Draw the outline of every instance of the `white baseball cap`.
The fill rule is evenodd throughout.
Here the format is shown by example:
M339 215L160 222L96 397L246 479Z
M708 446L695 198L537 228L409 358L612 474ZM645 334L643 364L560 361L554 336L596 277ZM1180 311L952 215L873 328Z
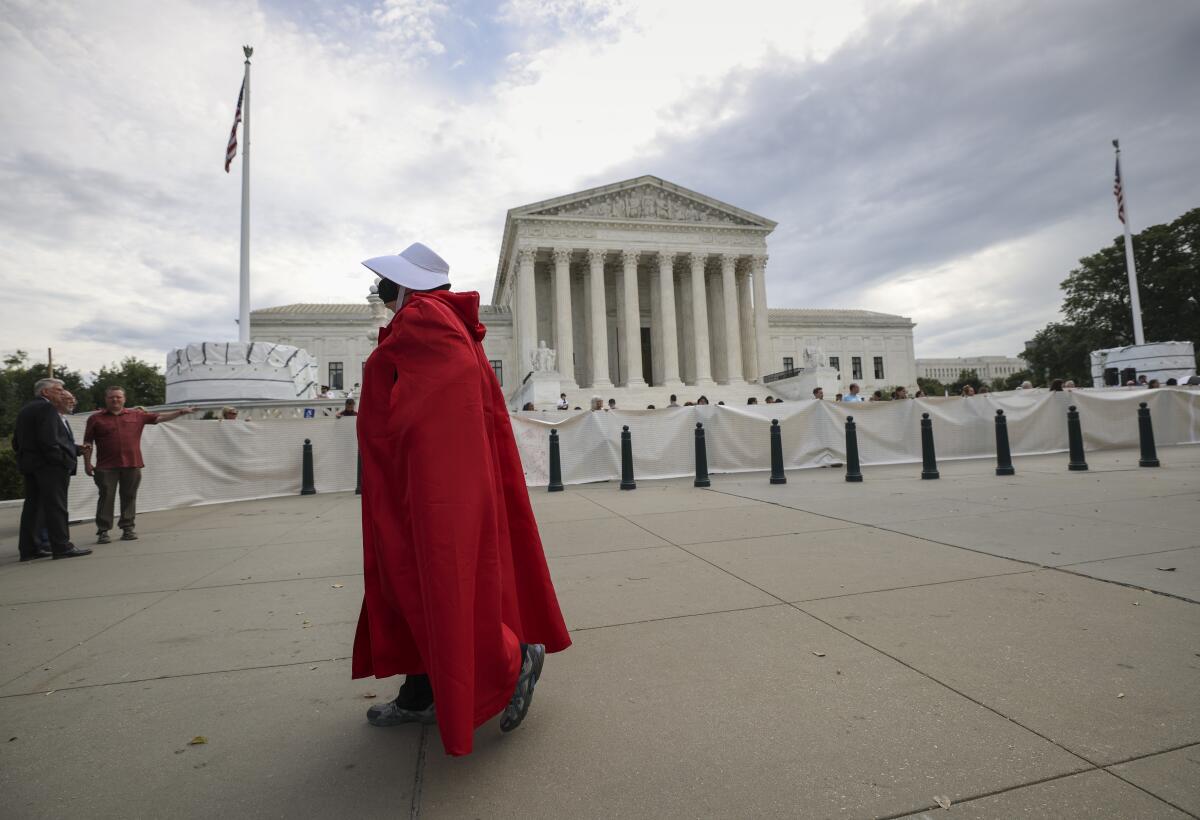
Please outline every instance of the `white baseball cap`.
M428 290L450 284L448 263L422 243L414 243L399 254L374 257L361 263L376 274L401 286L418 291Z

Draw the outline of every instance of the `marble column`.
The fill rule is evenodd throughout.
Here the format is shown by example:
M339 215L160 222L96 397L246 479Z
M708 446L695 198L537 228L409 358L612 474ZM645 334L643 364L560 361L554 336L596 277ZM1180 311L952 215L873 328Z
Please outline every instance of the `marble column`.
M756 255L751 257L751 271L754 301L754 329L759 377L775 372L772 368L773 356L770 341L768 311L765 283L765 266L768 259L768 255Z
M643 375L641 334L637 262L639 258L639 252L632 250L622 250L623 273L624 345L627 355L628 368L625 383L626 387L645 387L646 383Z
M706 253L690 253L691 298L694 333L695 357L695 385L700 386L709 386L713 385L709 352L709 327L705 275Z
M555 316L556 354L557 368L561 377L563 391L576 389L573 343L570 270L571 250L566 248L555 248L552 252L555 268Z
M721 254L722 270L722 284L725 322L724 349L726 354L728 383L740 383L743 379L741 345L735 276L737 256L731 254Z
M663 367L663 385L667 387L678 387L683 385L679 375L679 364L676 321L675 294L673 269L675 256L673 252L663 250L658 252L659 270L658 282L659 286L660 302Z
M592 388L611 387L612 383L609 376L606 298L605 293L605 274L604 270L606 251L591 248L587 253L589 265L589 302L591 321L591 350Z
M745 380L750 381L757 381L759 377L756 351L757 347L753 314L751 277L748 271L737 272L737 285L739 316L739 325L741 334L742 354L742 361Z
M517 385L521 384L526 374L532 370L532 355L537 347L536 302L534 277L536 248L527 246L518 249L517 256L518 261L515 314L517 318L518 330L518 362Z

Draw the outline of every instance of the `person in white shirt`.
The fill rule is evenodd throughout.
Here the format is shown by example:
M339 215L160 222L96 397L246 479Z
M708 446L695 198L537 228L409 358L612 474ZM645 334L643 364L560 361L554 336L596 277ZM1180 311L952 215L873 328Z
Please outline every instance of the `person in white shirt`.
M845 402L863 402L864 400L860 394L860 386L856 383L852 383L849 388L849 393L843 396L842 401Z
M570 409L568 401L565 393L560 393L560 400L557 406L557 410L566 410Z

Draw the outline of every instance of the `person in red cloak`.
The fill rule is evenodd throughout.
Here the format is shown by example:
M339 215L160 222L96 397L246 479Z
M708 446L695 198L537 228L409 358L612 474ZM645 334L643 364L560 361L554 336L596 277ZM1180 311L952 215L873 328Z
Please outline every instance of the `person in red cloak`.
M369 709L368 722L377 726L436 721L447 754L470 754L475 729L503 711L500 730L511 731L525 719L546 653L564 650L571 644L551 582L504 397L481 344L487 329L478 320L479 293L449 291L449 265L419 242L398 255L375 258L362 263L381 277L377 293L395 316L379 333L377 346L365 363L357 426L362 463L362 518L365 593L353 649L352 677L407 675L396 700Z

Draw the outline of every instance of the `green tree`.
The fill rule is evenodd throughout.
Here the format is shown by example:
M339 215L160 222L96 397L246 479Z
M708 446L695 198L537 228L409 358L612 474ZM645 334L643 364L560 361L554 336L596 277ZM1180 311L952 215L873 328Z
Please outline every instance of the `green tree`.
M133 357L127 357L119 364L106 365L97 373L91 388L92 399L96 407L104 407L104 391L111 386L119 386L124 388L128 407L162 405L165 401L165 376L157 366Z
M1019 388L1023 382L1029 381L1037 387L1037 381L1033 372L1027 368L1005 377L1001 377L993 381L992 389L999 391L1010 391Z
M1052 323L1036 333L1023 355L1036 377L1033 381L1037 385L1044 385L1056 378L1074 381L1081 386L1091 385L1090 351L1107 347L1115 346L1102 331L1094 328L1066 323Z
M956 395L961 394L964 386L969 385L977 391L983 384L976 370L972 369L963 369L955 381L946 386L948 395Z
M1194 208L1169 224L1152 226L1133 236L1133 244L1145 336L1147 341L1191 341L1200 350L1200 208ZM1092 255L1084 258L1061 285L1065 295L1062 309L1068 324L1090 329L1109 346L1134 344L1132 320L1123 237L1118 237L1111 245Z
M7 443L11 436L16 416L22 406L33 398L33 387L38 380L47 377L47 364L39 362L30 364L26 351L18 350L3 359L3 368L0 372L0 441ZM80 373L57 364L54 368L54 377L62 380L68 390L74 394L77 400L77 410L82 411L93 409L91 394Z
M942 396L946 395L946 387L938 379L918 377L917 382L918 388L927 396Z

